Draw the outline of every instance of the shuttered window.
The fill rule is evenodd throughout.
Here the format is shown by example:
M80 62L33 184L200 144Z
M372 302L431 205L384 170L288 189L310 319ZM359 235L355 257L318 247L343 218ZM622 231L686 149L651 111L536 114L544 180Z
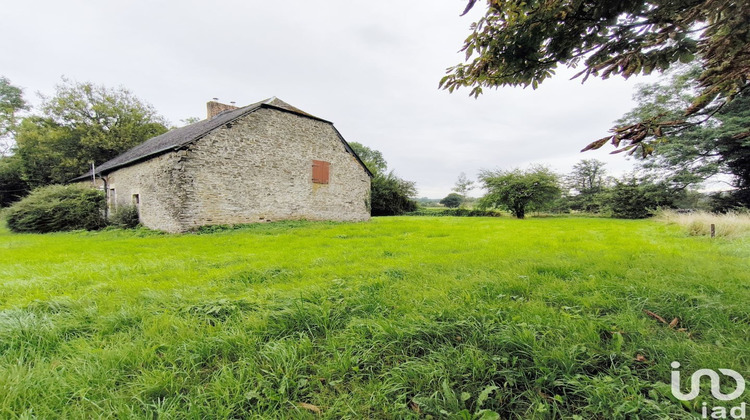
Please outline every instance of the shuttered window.
M312 163L312 179L313 183L325 184L329 184L330 163L325 161L313 160Z

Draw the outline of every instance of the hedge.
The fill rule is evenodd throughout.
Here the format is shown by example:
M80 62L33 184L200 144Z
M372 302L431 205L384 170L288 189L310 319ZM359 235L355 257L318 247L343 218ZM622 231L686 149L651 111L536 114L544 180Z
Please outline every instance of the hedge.
M35 189L25 198L9 207L6 213L7 224L10 230L15 232L40 233L85 229L94 230L106 227L105 211L106 201L103 191L85 187L70 185L52 185Z

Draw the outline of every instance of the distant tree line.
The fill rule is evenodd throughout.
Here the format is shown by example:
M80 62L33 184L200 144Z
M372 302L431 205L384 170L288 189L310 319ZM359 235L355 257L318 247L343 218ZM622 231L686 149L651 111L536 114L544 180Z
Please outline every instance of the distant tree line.
M608 176L604 163L594 159L585 159L576 164L569 174L557 175L541 165L526 170L482 171L479 176L480 183L488 193L479 200L478 207L504 209L521 218L529 211L580 212L598 213L624 218L642 218L650 216L656 208L676 208L697 209L721 212L750 207L750 90L743 90L731 101L716 109L709 117L703 117L683 126L679 131L661 132L649 143L650 156L637 155L637 169L619 180ZM617 122L621 125L633 125L641 121L658 118L682 119L684 111L700 94L700 69L695 66L679 66L656 83L639 86L635 96L637 106ZM724 179L731 188L725 191L708 193L699 192L706 182ZM449 207L454 204L448 195L443 204Z
M640 157L635 173L619 179L608 176L604 163L593 159L585 159L576 164L569 174L556 174L544 166L533 166L526 169L482 170L475 182L463 173L459 175L452 193L440 200L418 199L422 206L440 204L450 208L503 209L522 219L530 212L540 211L597 213L628 218L648 217L657 208L698 208L719 211L750 207L750 90L746 90L698 124L686 125L682 130L666 134L650 143L652 155ZM23 91L4 77L0 77L0 206L6 206L26 195L34 188L63 183L87 171L92 163L101 163L150 138L168 130L166 121L149 105L124 88L111 89L89 83L81 83L63 79L52 97L43 97L40 107L32 109L24 98ZM700 70L686 66L677 69L655 84L640 86L635 97L638 105L618 122L626 125L658 116L680 117L682 110L698 96ZM418 207L415 183L401 178L389 169L382 153L353 141L351 145L374 176L370 199L371 213L375 216L397 215L415 211ZM706 195L698 191L703 182L722 176L730 181L731 190ZM477 200L468 195L480 185L487 193Z
M726 211L726 193L703 193L693 188L682 188L671 183L642 168L619 179L609 176L604 163L595 159L584 159L574 165L569 174L558 174L541 165L533 165L526 169L496 170L482 170L478 178L481 187L488 192L476 201L475 208L479 210L503 210L518 218L522 218L533 212L568 213L574 212L596 214L613 217L634 219L650 217L658 209L675 208L717 211ZM447 208L457 208L462 199L457 193L451 193L439 202Z

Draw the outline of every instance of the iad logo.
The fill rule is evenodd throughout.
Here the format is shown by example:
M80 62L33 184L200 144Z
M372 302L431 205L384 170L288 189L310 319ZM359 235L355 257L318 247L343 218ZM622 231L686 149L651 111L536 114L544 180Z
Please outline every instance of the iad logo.
M745 392L745 379L736 371L729 369L718 369L722 374L731 377L736 383L736 387L734 391L728 394L722 393L720 387L721 383L721 379L717 373L713 370L707 369L699 369L692 374L690 382L690 392L686 393L682 393L680 387L680 373L677 369L681 367L680 363L675 361L671 363L673 370L671 374L671 390L673 395L680 400L687 401L695 399L700 394L700 382L702 377L707 376L710 380L711 386L710 391L714 398L723 401L730 401L738 398ZM724 418L746 419L746 402L740 405L732 408L728 411L726 407L713 407L711 410L711 418L719 419ZM702 412L703 418L708 418L709 412L707 403L704 402Z

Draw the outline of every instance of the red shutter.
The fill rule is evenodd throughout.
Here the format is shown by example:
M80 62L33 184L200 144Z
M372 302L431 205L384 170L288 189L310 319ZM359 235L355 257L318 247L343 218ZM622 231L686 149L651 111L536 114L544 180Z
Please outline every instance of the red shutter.
M329 183L330 163L324 161L312 160L312 179L313 183L327 184Z

